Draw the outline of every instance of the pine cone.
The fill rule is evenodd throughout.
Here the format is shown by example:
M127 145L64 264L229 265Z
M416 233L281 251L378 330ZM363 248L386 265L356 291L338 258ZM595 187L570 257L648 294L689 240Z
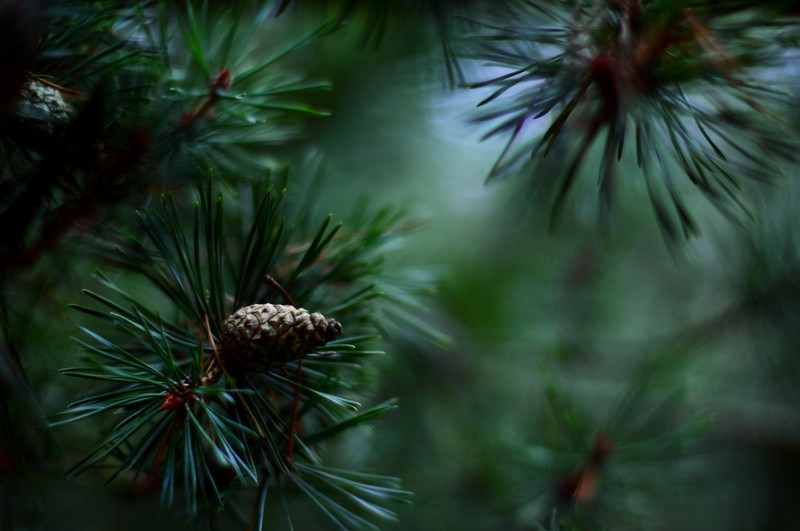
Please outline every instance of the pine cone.
M337 337L342 331L341 325L333 319L325 318L321 313L310 313L306 310L289 305L276 305L268 303L252 305L240 308L224 322L221 340L221 355L223 363L227 370L234 374L249 372L264 372L281 367L287 363L301 358Z
M65 100L60 91L37 81L29 81L19 92L23 99L27 103L34 114L28 117L29 126L47 137L52 136L58 129L62 129L68 122L75 109Z

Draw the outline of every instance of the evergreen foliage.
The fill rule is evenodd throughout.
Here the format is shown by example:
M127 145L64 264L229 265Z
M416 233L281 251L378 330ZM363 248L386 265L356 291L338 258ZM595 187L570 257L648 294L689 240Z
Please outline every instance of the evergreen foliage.
M798 399L798 288L797 175L800 13L791 1L483 0L45 1L4 0L0 7L0 341L0 530L61 528L242 529L790 529L797 526ZM508 197L550 220L532 226ZM468 177L517 183L478 188ZM444 124L458 123L458 140L444 140ZM425 209L438 232L418 230ZM561 218L566 222L551 235L538 231Z
M393 217L382 211L362 233L337 238L341 225L330 228L330 216L307 235L297 230L298 222L287 218L278 192L260 187L244 189L235 199L254 202L252 211L226 217L224 197L208 184L197 200L193 216L180 214L173 196L163 197L160 207L140 212L145 241L134 238L115 246L118 265L143 275L159 289L171 305L157 311L104 276L103 283L120 301L89 291L85 292L102 307L74 306L78 310L113 324L122 336L114 340L92 329L83 328L87 339L78 339L89 366L65 369L63 373L107 384L100 391L72 403L66 413L69 422L116 411L124 414L111 433L89 456L70 469L71 475L111 460L115 464L109 480L127 471L161 484L163 501L170 507L179 484L186 499L186 512L193 517L199 508L221 505L227 491L234 486L261 486L256 519L262 521L269 493L291 485L297 487L342 528L372 526L348 504L363 507L374 516L390 519L394 514L378 505L385 500L403 500L406 495L393 479L325 468L317 449L325 441L393 409L391 401L359 412L366 361L378 353L367 345L377 335L375 300L380 295L372 278L384 241L391 236ZM301 359L269 372L232 375L221 360L221 325L236 309L254 301L277 300L282 293L275 286L283 286L302 306L319 309L343 322L347 333ZM185 228L182 220L194 218L194 223ZM295 422L303 427L304 436L297 433Z
M396 479L326 466L320 450L332 439L395 408L394 400L362 409L359 400L368 399L370 366L381 330L391 327L387 314L404 315L403 305L378 302L386 243L402 232L403 213L362 208L353 226L332 225L332 216L311 220L319 178L304 184L267 151L298 134L298 116L325 116L296 98L310 92L330 89L326 83L308 82L276 64L335 27L327 22L265 54L253 37L270 19L273 6L238 2L232 7L170 3L61 3L42 8L9 6L7 16L24 11L41 22L36 60L25 66L26 80L4 134L3 203L4 270L7 289L17 280L15 273L35 264L47 250L69 237L72 250L102 264L143 276L161 295L142 297L125 289L132 279L98 273L107 294L84 290L96 305L72 305L97 321L82 327L83 364L61 372L98 383L98 391L74 400L54 425L111 415L118 419L97 446L67 472L70 477L94 467L111 467L107 480L141 481L160 490L165 509L179 504L186 518L213 518L219 508L236 515L236 504L226 504L230 489L257 489L250 525L263 527L267 508L278 506L291 526L285 490L305 494L335 527L375 528L369 520L395 518L385 504L408 499ZM277 371L230 375L218 353L222 323L241 306L283 297L338 317L347 333ZM119 203L144 205L136 222L127 222L121 213L97 223L96 215ZM26 400L28 392L13 358L6 373L15 398ZM302 196L302 204L287 205L286 194ZM13 342L15 325L5 324L6 340ZM80 235L69 231L92 221ZM415 297L392 287L398 297ZM181 204L195 198L194 210ZM225 196L236 208L223 208Z
M521 172L527 173L539 199L552 202L551 223L555 220L582 167L591 163L597 168L597 184L606 216L619 181L632 180L630 173L620 174L619 161L627 153L635 158L661 228L667 238L697 235L698 226L686 203L679 178L688 178L712 204L734 219L747 209L742 199L743 178L773 182L786 162L795 161L796 143L777 118L787 91L765 81L765 75L776 77L785 66L784 43L796 36L796 29L768 6L720 5L703 2L511 2L504 8L491 7L473 19L474 30L466 56L480 63L484 79L467 85L490 93L477 105L486 109L475 121L495 124L483 137L505 136L508 141L488 176L489 180ZM531 134L532 123L550 117L542 133Z

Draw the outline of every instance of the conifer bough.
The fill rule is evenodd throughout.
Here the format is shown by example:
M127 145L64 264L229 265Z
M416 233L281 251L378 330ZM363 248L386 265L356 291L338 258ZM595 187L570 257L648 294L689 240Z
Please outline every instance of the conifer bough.
M265 372L282 367L289 362L298 360L334 339L342 332L341 324L334 319L330 319L317 312L311 313L306 309L285 305L267 303L252 305L240 308L224 322L221 339L221 355L223 363L227 370L235 374L250 372Z

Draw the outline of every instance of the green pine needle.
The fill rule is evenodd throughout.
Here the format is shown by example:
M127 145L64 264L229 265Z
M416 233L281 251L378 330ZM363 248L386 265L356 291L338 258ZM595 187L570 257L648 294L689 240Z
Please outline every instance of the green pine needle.
M284 475L337 525L373 528L370 519L394 519L394 514L382 505L408 496L392 479L322 468L319 446L396 408L394 400L361 410L361 401L368 388L364 375L372 358L381 352L371 347L395 304L412 305L415 296L396 285L392 301L382 296L383 249L402 232L403 217L384 210L353 230L327 216L315 225L292 217L284 196L272 186L252 186L237 193L253 198L254 210L224 208L236 202L230 191L218 190L210 178L199 190L193 208L186 208L172 196L164 196L157 206L137 212L144 238L113 235L100 255L111 264L144 278L162 294L158 307L101 273L97 278L113 296L84 291L101 307L73 305L100 329L87 324L82 329L87 338L75 340L84 352L84 366L64 369L63 374L102 383L104 387L72 404L53 424L83 421L98 415L123 416L90 455L70 469L71 476L97 466L112 465L109 480L140 474L161 484L162 502L171 505L181 493L189 514L199 514L202 508L226 504L228 489L259 487L258 510L263 511L269 492L281 492ZM307 356L298 382L298 362L289 362L283 370L232 377L222 372L217 354L223 322L241 305L275 300L283 295L266 277L274 278L302 307L329 309L347 333ZM296 420L292 420L295 396L299 398ZM294 429L294 422L304 425L303 433ZM286 454L293 444L294 456Z

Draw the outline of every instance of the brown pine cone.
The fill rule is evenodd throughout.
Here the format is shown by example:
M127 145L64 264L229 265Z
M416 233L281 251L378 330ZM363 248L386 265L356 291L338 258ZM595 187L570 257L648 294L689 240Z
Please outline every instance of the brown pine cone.
M264 372L279 368L291 361L298 360L337 337L342 331L341 325L333 319L325 318L321 313L310 313L305 309L292 306L266 303L252 305L240 308L224 322L221 340L221 355L224 366L230 373L237 374L248 372Z

